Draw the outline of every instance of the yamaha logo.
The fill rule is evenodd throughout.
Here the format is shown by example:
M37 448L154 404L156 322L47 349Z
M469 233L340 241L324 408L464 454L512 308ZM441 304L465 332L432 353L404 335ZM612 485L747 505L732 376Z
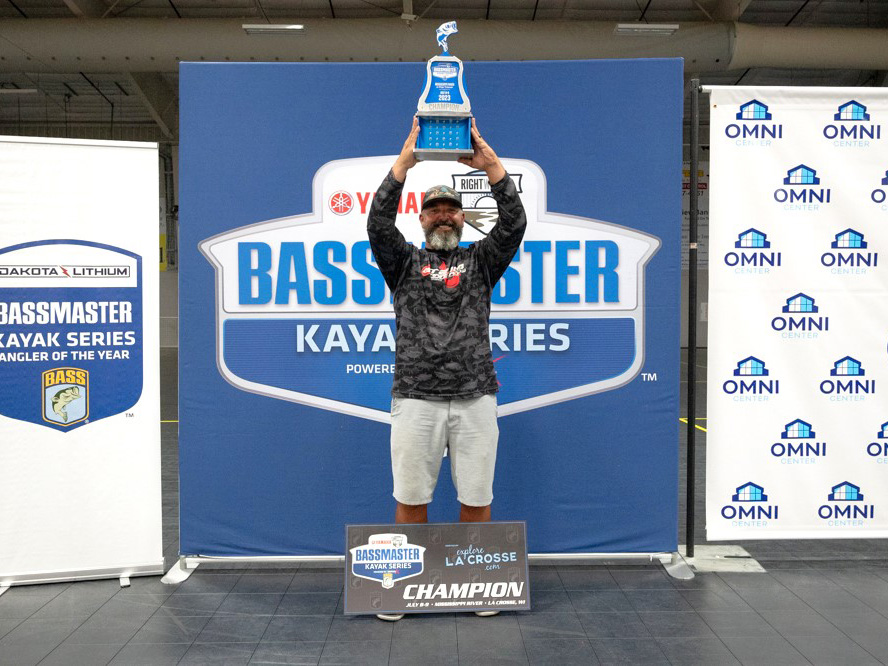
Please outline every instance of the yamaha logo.
M346 215L354 208L354 201L352 195L346 191L340 190L332 194L329 199L329 209L336 215Z

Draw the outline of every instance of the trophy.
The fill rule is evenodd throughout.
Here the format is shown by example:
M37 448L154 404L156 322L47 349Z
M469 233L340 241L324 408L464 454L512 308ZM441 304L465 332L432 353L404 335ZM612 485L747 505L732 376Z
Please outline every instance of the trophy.
M471 106L463 84L463 62L448 52L448 36L457 32L456 21L443 24L437 28L437 41L443 50L442 54L430 58L427 63L427 73L423 90L418 102L417 109L420 131L413 154L420 160L456 160L460 157L471 157L473 153L471 142Z

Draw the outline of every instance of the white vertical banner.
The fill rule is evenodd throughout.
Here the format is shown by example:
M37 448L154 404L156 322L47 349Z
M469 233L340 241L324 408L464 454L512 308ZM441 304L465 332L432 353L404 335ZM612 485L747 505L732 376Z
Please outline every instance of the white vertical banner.
M162 572L157 239L158 157L157 144L0 137L0 470L0 585Z
M708 539L829 538L888 537L888 270L888 141L888 90L864 88L792 88L712 87L711 91L708 417L706 514Z

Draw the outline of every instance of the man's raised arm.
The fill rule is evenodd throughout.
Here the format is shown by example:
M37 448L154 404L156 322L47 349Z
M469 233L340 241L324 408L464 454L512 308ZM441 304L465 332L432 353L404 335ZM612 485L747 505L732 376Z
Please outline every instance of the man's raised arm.
M493 196L497 203L498 211L498 220L493 230L479 242L479 249L483 257L490 276L491 284L495 283L505 271L522 241L526 225L526 215L515 186L492 147L482 138L473 119L471 131L472 135L473 156L458 159L461 163L486 172Z
M411 130L398 157L377 191L370 208L367 225L369 241L378 266L390 288L394 290L410 248L401 233L395 225L398 204L408 170L418 163L413 153L419 130L418 120L414 117Z

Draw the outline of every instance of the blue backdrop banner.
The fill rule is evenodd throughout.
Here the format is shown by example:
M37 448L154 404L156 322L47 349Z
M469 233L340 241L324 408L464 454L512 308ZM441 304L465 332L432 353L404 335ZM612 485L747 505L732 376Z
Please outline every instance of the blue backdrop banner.
M395 338L391 296L378 270L366 239L366 218L373 196L409 131L423 64L188 64L181 67L180 240L180 524L183 555L312 555L344 553L343 524L386 522L393 515L388 421ZM479 127L517 184L528 215L528 234L495 291L489 336L499 382L500 442L494 489L494 519L527 521L530 552L647 552L676 550L682 68L680 60L470 63L465 75ZM489 230L497 214L485 174L454 162L424 162L410 171L399 207L398 226L410 242L422 243L418 214L424 190L443 182L460 191L467 218ZM429 515L433 521L454 520L458 507L445 463ZM462 241L472 243L482 236L468 225Z

